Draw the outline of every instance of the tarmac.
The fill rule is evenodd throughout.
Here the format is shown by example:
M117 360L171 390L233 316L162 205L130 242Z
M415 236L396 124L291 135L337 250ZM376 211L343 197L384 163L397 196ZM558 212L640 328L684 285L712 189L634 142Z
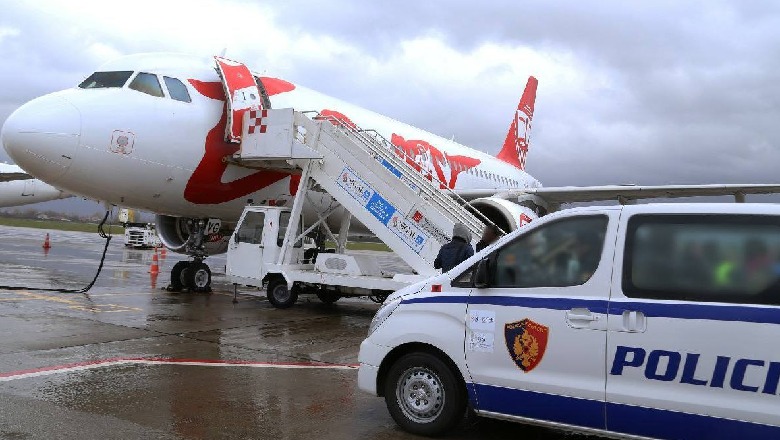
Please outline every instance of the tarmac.
M224 255L207 258L213 273L212 294L166 293L170 267L185 257L168 252L160 261L160 275L149 274L154 251L124 248L121 235L113 237L97 284L86 294L38 291L33 288L81 288L93 280L105 242L96 234L7 227L0 227L0 286L0 388L0 439L108 439L119 438L190 439L213 438L250 439L400 439L417 438L399 429L388 414L383 399L360 392L356 387L358 350L378 305L361 298L343 299L331 306L304 296L289 310L274 309L259 290L240 288L237 304L233 303L233 286L224 279ZM471 416L445 439L537 439L580 438L560 432ZM50 232L51 250L42 248L45 233ZM390 256L384 264L394 264Z

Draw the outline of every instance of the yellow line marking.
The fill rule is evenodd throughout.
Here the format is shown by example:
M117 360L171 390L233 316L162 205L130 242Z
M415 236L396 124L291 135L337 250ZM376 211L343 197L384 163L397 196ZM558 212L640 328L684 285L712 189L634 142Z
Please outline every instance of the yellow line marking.
M118 312L141 311L144 309L135 307L112 304L85 304L81 301L77 301L59 296L44 295L31 292L21 291L16 293L25 297L18 300L39 300L69 305L71 309L91 312L95 313L108 312Z

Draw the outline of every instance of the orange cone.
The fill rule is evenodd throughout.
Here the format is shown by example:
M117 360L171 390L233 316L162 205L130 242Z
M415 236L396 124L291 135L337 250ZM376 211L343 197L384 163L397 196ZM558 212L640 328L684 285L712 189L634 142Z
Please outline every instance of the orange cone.
M151 266L149 272L149 273L154 274L159 274L159 262L158 257L156 251L153 255Z
M157 280L159 273L153 272L150 273L151 288L154 289L156 288Z
M50 244L50 238L49 233L46 233L45 240L42 247L45 249L50 249L51 245Z
M158 249L160 249L160 258L165 259L167 254L167 249L163 246L162 246Z

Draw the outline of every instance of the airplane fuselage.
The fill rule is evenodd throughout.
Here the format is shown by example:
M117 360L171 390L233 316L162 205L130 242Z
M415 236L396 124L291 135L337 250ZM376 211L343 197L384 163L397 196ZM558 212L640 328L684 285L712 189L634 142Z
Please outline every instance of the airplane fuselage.
M215 217L229 222L237 219L248 199L258 203L290 204L297 180L284 172L248 169L227 163L222 159L238 151L238 145L224 141L225 105L222 84L214 68L207 60L176 55L164 56L158 54L130 56L102 65L98 71L119 71L144 72L158 75L165 96L154 96L128 87L134 75L120 87L74 88L52 93L25 104L9 117L3 129L3 143L15 162L33 175L66 191L118 205L174 216L206 218ZM539 187L539 183L524 171L484 153L375 113L277 78L261 78L274 108L292 107L301 111L312 110L336 116L341 121L376 130L412 156L417 168L455 190ZM164 77L176 79L186 86L191 102L172 99Z

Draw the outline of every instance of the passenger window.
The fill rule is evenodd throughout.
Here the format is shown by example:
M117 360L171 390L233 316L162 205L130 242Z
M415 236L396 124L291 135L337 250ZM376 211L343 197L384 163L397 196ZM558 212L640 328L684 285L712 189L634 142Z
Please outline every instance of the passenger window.
M622 286L626 296L658 299L780 305L780 222L776 217L762 216L709 215L705 216L679 215L638 215L631 218L628 224Z
M291 213L288 211L283 211L280 215L280 222L279 226L277 242L277 246L281 247L283 244L284 237L286 233L290 218ZM298 222L298 230L296 236L299 236L302 232L302 222ZM302 240L298 240L293 246L297 248L302 247Z
M264 213L258 212L247 212L241 225L237 233L238 242L253 244L262 244L262 235L264 223Z
M526 288L535 287L560 287L580 285L588 281L596 270L601 257L608 220L606 216L590 216L562 220L542 227L522 236L498 250L494 258L494 266L492 287Z
M109 71L107 72L95 72L82 82L78 87L83 89L106 88L122 88L132 74L132 71Z
M451 286L456 287L468 288L473 286L473 274L476 268L476 264L459 275L451 282Z
M148 73L140 72L131 82L128 88L156 97L164 97L163 91L156 75Z
M185 85L179 80L175 78L164 76L164 80L169 93L171 98L178 101L187 102L191 102L191 98Z

